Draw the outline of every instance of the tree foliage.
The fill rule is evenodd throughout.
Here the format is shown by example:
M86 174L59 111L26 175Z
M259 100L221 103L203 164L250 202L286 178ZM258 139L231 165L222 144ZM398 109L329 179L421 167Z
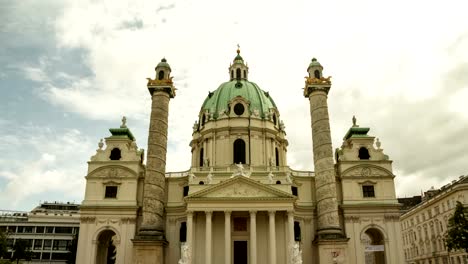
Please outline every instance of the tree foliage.
M13 247L13 251L14 251L13 255L12 260L16 260L16 263L19 263L19 260L23 260L22 259L30 261L33 253L29 250L29 246L26 241L21 239L17 239Z
M0 258L6 258L8 255L7 235L5 232L1 231L0 232Z
M447 233L445 239L446 244L449 251L452 250L458 250L462 249L468 252L468 213L467 209L463 207L461 203L457 201L457 204L454 213L449 220Z
M66 263L69 264L75 264L76 262L76 258L78 243L78 235L74 235L72 241L71 240L67 248L68 250Z

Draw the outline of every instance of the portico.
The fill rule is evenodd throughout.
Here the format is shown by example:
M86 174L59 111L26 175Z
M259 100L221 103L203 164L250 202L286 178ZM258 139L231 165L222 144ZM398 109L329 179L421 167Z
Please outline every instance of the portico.
M282 263L286 260L290 245L294 242L294 205L295 197L289 194L245 177L239 176L222 182L206 189L192 194L186 197L187 205L187 242L192 249L192 263L203 263L210 264L222 262L228 264L244 263L255 264L269 263L273 264ZM204 240L194 239L194 234L204 234ZM246 259L242 259L245 253Z

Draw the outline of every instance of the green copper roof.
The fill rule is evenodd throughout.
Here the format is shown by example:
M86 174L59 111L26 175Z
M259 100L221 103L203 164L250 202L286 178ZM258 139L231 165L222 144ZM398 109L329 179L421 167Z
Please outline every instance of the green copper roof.
M318 62L316 58L314 58L310 61L312 62L310 63L308 68L313 67L321 67L323 68L321 64Z
M125 128L120 127L122 128L110 128L109 130L112 135L111 138L119 137L120 138L128 138L133 141L135 139L129 128L123 127Z
M220 85L218 89L213 92L210 92L208 96L205 100L202 106L202 111L208 110L216 120L221 112L227 111L229 102L234 98L238 96L242 97L250 102L250 112L253 113L258 109L259 117L264 118L271 108L277 108L273 100L268 93L259 88L257 84L246 80L235 80L227 82Z
M158 62L158 66L157 64L156 68L161 67L165 67L171 69L170 65L168 64L166 59L164 57L159 64Z
M346 140L350 138L351 137L369 137L367 134L370 129L371 128L353 126L353 127L350 128L346 134L343 139Z

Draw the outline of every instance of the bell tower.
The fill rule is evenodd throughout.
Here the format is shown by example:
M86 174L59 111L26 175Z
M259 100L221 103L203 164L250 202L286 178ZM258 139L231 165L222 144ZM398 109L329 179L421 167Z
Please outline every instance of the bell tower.
M240 47L238 44L237 54L229 68L230 75L230 79L231 81L238 80L238 81L243 80L248 80L248 72L249 68L248 67L244 62L243 58L240 55Z
M324 78L322 74L323 66L314 58L311 62L307 70L309 74L305 81L304 96L309 99L311 119L313 148L315 175L315 186L317 218L317 235L315 241L319 249L319 263L333 263L333 255L339 254L340 250L344 254L346 250L347 239L344 236L340 221L338 209L336 179L331 138L327 100L327 96L331 86L330 77ZM331 243L335 248L333 253L330 248ZM337 246L341 243L341 249Z
M152 105L149 128L148 141L148 150L146 170L144 184L142 216L142 222L136 237L133 241L134 247L134 263L164 264L164 248L167 243L165 236L165 213L166 185L165 180L167 147L168 117L169 100L175 97L175 88L173 85L170 66L164 57L159 64L155 67L156 75L155 80L148 78L147 87L152 98Z

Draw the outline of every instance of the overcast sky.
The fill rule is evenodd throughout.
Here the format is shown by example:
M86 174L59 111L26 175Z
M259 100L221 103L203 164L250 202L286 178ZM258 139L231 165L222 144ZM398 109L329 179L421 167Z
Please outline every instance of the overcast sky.
M170 103L168 171L180 171L189 169L191 129L204 98L229 78L228 67L234 57L237 43L241 44L241 54L250 67L249 79L271 94L277 105L284 121L289 142L288 155L289 165L296 170L313 170L309 105L302 92L307 66L314 56L324 65L324 74L334 77L329 99L333 147L338 148L355 114L360 126L371 127L370 134L380 138L384 151L393 161L398 196L417 195L433 186L437 188L468 173L468 25L466 1L331 1L251 1L188 0L172 1L128 1L0 0L0 209L30 210L42 201L83 201L87 160L95 153L99 139L109 136L108 127L119 127L121 118L124 114L140 148L146 148L150 101L145 78L154 76L154 66L165 56L171 66L178 94Z

